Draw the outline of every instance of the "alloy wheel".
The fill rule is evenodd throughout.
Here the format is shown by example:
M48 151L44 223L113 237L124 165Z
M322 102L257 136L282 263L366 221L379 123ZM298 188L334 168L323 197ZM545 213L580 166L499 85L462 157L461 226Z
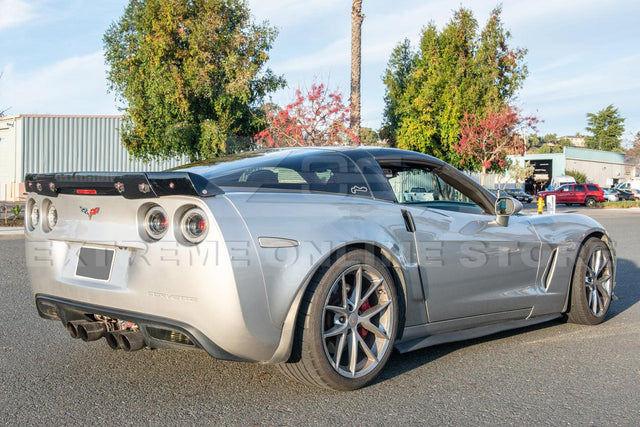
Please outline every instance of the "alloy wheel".
M585 289L587 300L587 305L590 311L594 316L599 317L603 316L606 312L611 301L613 281L612 280L611 259L609 253L601 248L596 248L589 257L586 268L585 281Z
M329 362L336 372L347 378L360 378L375 369L387 353L394 330L394 308L390 286L379 271L367 264L358 264L348 268L335 280L325 300L322 319L322 343Z

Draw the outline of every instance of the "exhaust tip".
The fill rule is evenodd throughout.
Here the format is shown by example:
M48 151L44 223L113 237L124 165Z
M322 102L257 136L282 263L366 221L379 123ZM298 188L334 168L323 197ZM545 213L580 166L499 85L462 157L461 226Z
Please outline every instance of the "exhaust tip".
M75 320L67 322L65 326L70 336L75 339L81 338L81 328L86 324L93 323L86 320Z
M77 326L77 334L83 341L87 342L91 341L95 341L103 337L107 331L106 325L102 322L86 322Z
M107 343L111 349L116 350L120 349L120 343L118 338L119 332L111 332L106 334L106 339Z
M128 352L140 350L146 346L146 344L141 333L137 331L126 331L119 334L118 339L120 346L123 350Z
M79 338L77 329L73 322L67 322L66 324L66 328L71 338L75 339Z

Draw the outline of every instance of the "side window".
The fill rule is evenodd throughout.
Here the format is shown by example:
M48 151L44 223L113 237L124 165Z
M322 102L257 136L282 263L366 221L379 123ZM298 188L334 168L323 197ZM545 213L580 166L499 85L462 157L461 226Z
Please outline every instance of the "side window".
M563 193L564 192L568 192L571 191L572 187L571 185L567 185L562 188Z
M585 186L583 185L575 185L574 188L575 188L574 191L578 192L582 192L586 191Z
M395 194L398 203L421 205L433 208L481 214L483 210L468 197L443 180L434 172L428 169L416 167L394 167L388 168L383 166L383 169Z
M587 185L588 190L591 191L599 191L598 187L597 187L594 185Z

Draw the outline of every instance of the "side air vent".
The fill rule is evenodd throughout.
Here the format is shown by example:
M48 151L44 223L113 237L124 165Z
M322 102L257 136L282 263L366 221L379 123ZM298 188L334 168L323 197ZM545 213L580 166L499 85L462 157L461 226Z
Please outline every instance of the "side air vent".
M543 283L546 291L548 290L554 276L558 256L558 247L552 253L546 268L545 273L543 277Z

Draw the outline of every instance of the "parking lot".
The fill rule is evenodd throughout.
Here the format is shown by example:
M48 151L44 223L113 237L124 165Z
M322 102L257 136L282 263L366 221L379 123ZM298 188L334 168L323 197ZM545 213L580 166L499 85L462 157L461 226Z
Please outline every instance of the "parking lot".
M402 355L394 354L376 384L355 392L335 392L303 386L283 378L274 367L214 360L202 351L146 350L133 353L114 352L102 341L87 343L70 339L63 325L38 318L24 267L24 242L19 235L0 242L0 417L1 422L10 425L103 424L109 425L278 424L401 425L416 424L517 424L640 425L640 210L591 210L579 207L559 207L558 211L585 213L604 223L615 243L618 257L617 296L606 322L593 328L556 321L490 337L434 347ZM527 211L532 212L536 205L528 204Z

